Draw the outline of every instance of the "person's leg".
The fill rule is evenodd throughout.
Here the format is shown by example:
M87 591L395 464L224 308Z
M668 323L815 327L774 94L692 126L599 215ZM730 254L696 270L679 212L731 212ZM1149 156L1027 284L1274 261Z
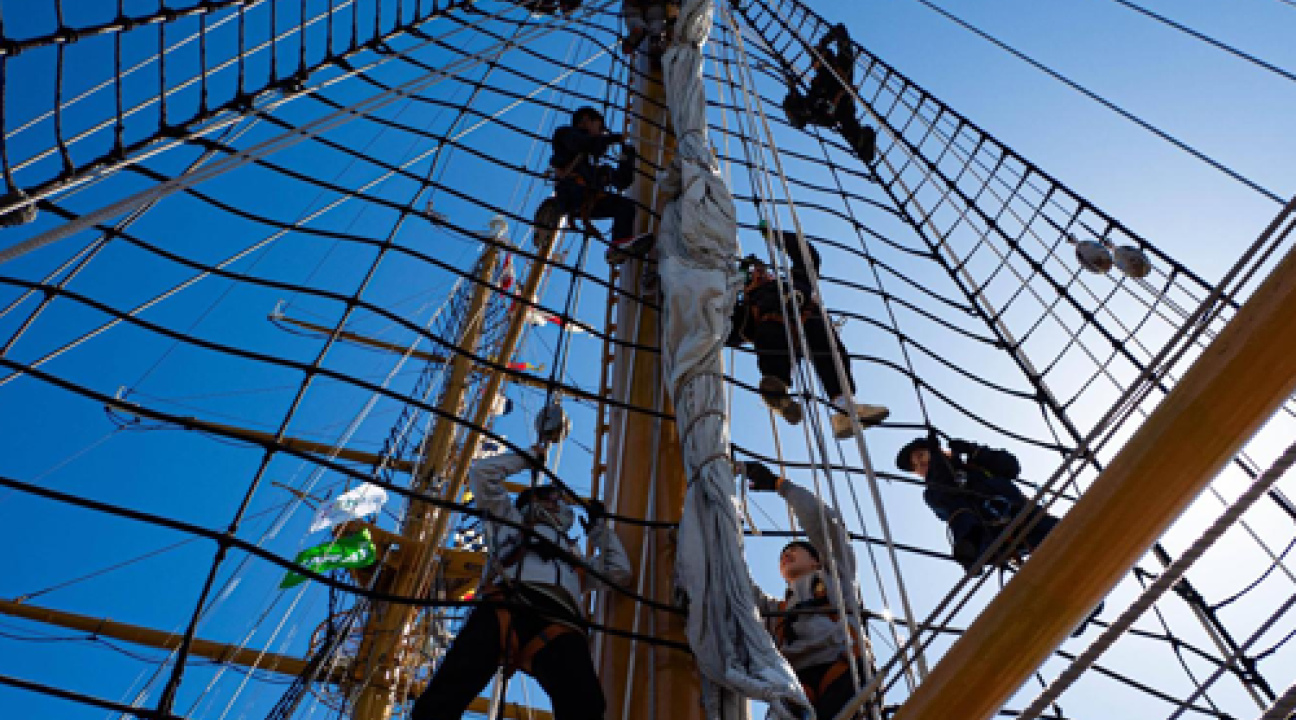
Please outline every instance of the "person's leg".
M637 30L642 31L645 27L644 16L644 12L639 3L627 1L622 3L622 18L626 27L627 33Z
M813 706L817 718L835 718L845 705L854 697L856 690L849 671L841 675L826 688L819 696Z
M807 342L810 348L811 360L817 374L836 410L830 419L834 436L839 439L850 438L856 430L849 416L846 395L851 395L856 417L861 428L878 424L889 416L889 410L883 406L865 403L853 398L856 388L849 355L839 336L825 317L817 316L804 321ZM834 351L841 360L845 383L843 387L833 355Z
M638 3L626 1L622 3L622 17L626 27L626 33L622 42L622 51L626 54L633 54L644 38L648 31L645 25L644 9Z
M871 127L862 125L856 115L856 106L852 97L847 93L836 107L835 117L843 136L859 158L866 163L870 163L874 160L876 153L876 131Z
M571 181L565 181L559 183L555 188L554 197L558 203L562 213L567 216L570 224L579 218L579 213L585 197L585 190L583 186Z
M799 130L804 129L808 121L809 117L806 100L796 88L792 87L784 101L783 106L788 119L789 124L794 128Z
M591 218L604 218L611 217L613 221L612 236L606 256L607 262L612 265L618 265L632 258L644 259L650 253L655 245L655 236L650 233L633 234L637 211L637 207L633 201L619 194L607 194L598 201L591 210Z
M814 708L817 718L836 718L838 713L855 697L857 690L849 669L845 673L841 674L822 691L814 704ZM870 677L869 672L865 663L857 660L856 665L861 683L866 683ZM872 716L868 714L869 703L866 703L852 718L867 718Z
M952 545L952 556L970 573L979 576L981 569L976 562L988 546L987 538L989 534L985 532L984 526L975 511L968 508L960 508L949 517L948 524Z
M846 381L852 395L855 389L849 357L844 346L834 330L822 316L813 316L802 321L813 367L830 399L835 399L843 395L843 387L839 377L833 355L835 350L840 357Z
M793 357L790 351L786 328L783 322L767 321L757 324L753 337L758 367L763 376L776 378L790 388L793 384L792 372L793 368Z
M789 390L793 383L792 374L794 357L790 347L785 325L775 320L758 323L753 334L753 342L756 351L758 368L763 376L758 386L764 402L772 409L780 413L787 422L794 425L801 421L803 413L800 403L791 397Z
M482 606L473 611L456 637L445 658L411 711L410 720L459 720L470 704L486 686L500 665L500 637L498 617L494 608Z
M573 632L564 634L552 641L536 654L532 662L532 675L549 696L555 720L603 720L606 708L606 702L601 685L591 659L585 635Z
M1061 520L1041 510L1037 510L1036 513L1041 516L1036 524L1026 535L1026 552L1033 552L1044 540L1053 529Z
M643 15L647 30L651 34L656 35L664 32L666 9L664 2L650 2L643 9Z
M627 239L632 237L637 208L634 202L620 194L612 193L606 193L590 206L589 213L589 219L613 219L611 237L614 242Z
M609 194L602 199L608 203L613 221L612 234L613 240L633 237L637 208L634 202L620 194Z

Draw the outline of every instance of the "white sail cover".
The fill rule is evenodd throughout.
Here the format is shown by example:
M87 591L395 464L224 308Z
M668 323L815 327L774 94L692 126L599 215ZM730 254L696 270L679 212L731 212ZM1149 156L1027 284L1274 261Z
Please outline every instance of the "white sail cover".
M367 482L338 496L318 509L309 528L309 532L314 532L332 527L345 522L379 512L387 500L386 490Z
M676 157L661 185L670 200L663 209L658 242L663 301L663 362L675 409L689 486L680 526L677 559L677 589L688 606L687 636L702 675L707 717L735 720L747 717L746 696L769 703L769 718L801 718L810 707L794 674L760 621L745 559L733 469L729 461L728 419L724 395L722 345L728 333L731 311L740 282L733 262L738 254L736 217L733 199L718 170L705 126L706 99L702 74L702 48L710 32L714 8L711 0L684 0L676 27L674 43L664 55L664 84L678 145Z

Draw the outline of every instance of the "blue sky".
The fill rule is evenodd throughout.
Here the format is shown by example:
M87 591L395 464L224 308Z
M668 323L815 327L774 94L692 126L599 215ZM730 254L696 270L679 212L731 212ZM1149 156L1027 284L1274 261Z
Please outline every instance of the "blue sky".
M846 21L854 37L928 90L1207 279L1218 277L1269 220L1278 207L910 0L853 4L810 3L831 20ZM950 1L941 5L1279 194L1290 195L1296 87L1115 4ZM174 429L116 431L97 404L25 378L1 387L5 444L0 475L224 529L261 461L261 451ZM127 386L137 401L172 411L274 431L301 379L300 374L180 345L139 328L118 328L50 363L46 370L108 394ZM28 549L0 586L0 598L32 592L182 539L179 535L6 492L0 498L13 535ZM208 279L143 315L151 321L215 341L309 363L320 350L320 339L288 334L263 319L283 299L290 315L329 324L342 318L343 304L244 283ZM50 606L170 629L186 622L212 554L211 542L198 542L161 557L42 597ZM239 579L201 626L202 636L300 654L325 609L325 594L311 584L289 595L274 590L279 569L237 555L226 562L220 580ZM1 641L0 671L122 701L146 665L83 643ZM257 277L353 294L374 257L375 249L294 232L230 267ZM1288 33L1296 8L1272 0L1239 3L1147 3L1149 7L1283 67L1296 68ZM193 259L220 260L274 231L189 198L171 197L134 227L139 236ZM323 537L304 535L310 511L298 508L275 535L271 518L291 497L271 481L324 494L342 488L342 478L283 455L273 460L256 495L241 536L288 556ZM192 273L118 243L69 287L115 307L131 307ZM247 211L290 222L334 199L306 183L253 167L210 181L200 189ZM385 260L362 298L418 323L427 322L454 278L398 252ZM548 190L460 150L443 159L441 180L525 217ZM204 693L211 671L199 667L188 674L178 708L201 715L263 716L282 688L222 679ZM323 378L308 393L289 434L333 441L369 399L367 393ZM1031 403L1009 403L921 358L922 374L1007 429L1035 438L1046 434ZM11 61L7 99L10 126L48 107L52 50L40 50ZM427 172L428 140L356 122L327 136L389 163L414 160L413 173ZM943 549L943 530L910 484L883 483L886 505L898 542ZM901 310L900 324L978 373L1021 388L1010 363ZM27 363L104 317L60 300L9 356ZM273 161L352 188L382 171L315 144L301 144ZM922 419L911 383L877 364L855 363L861 399L890 405L899 424ZM1218 556L1208 556L1199 580L1217 582L1219 599L1264 570L1253 543L1235 536ZM1141 706L1100 682L1062 700L1073 717L1147 717L1166 712L1157 700ZM477 244L413 220L394 234L395 243L470 268ZM1179 695L1186 682L1164 651L1129 640L1109 661ZM1045 478L1058 457L1015 443L936 403L933 419L947 431L1006 445L1022 454L1031 479ZM548 151L509 129L487 126L464 138L468 147L505 154L511 162L542 169ZM958 578L954 565L918 558L905 568L915 606L922 616ZM392 211L343 205L310 225L382 240L392 230ZM325 360L329 369L378 382L395 366L392 355L339 346ZM4 703L25 718L104 716L30 693L0 688ZM733 435L740 444L769 451L773 438L758 401L738 397ZM35 280L89 241L86 233L5 267L4 276ZM852 352L902 362L895 339L854 320L843 331ZM1280 573L1224 618L1246 629L1290 589ZM124 174L61 201L82 213L148 184ZM379 113L386 118L444 133L454 115L424 104L397 102ZM382 399L348 444L376 449L392 428L397 403ZM927 263L869 246L927 288L953 296L956 289ZM571 379L596 390L597 339L572 337ZM781 542L755 538L749 544L752 572L766 591L778 591L773 556ZM533 43L547 58L584 60L599 53L589 41L559 35ZM484 228L490 211L442 191L434 200L459 225ZM890 471L893 452L915 431L887 427L868 435L877 468ZM4 6L7 32L20 37L51 29L50 14ZM350 319L353 329L406 343L413 334L362 308ZM525 440L536 395L512 391L520 409L495 427L516 442ZM874 286L866 264L837 250L827 254L826 273ZM828 304L884 319L881 302L829 285ZM557 470L576 487L587 487L589 455L570 443ZM1279 550L1292 535L1290 521L1265 508L1252 518ZM557 62L515 52L505 65L547 80L557 74ZM508 122L546 134L555 118L532 105L506 113ZM551 363L556 334L542 328L532 333L523 359ZM605 294L591 284L583 288L575 316L600 324ZM809 210L800 219L816 234L845 238L841 224ZM1205 644L1180 602L1165 603L1172 627ZM279 115L300 124L328 110L310 101L287 104ZM487 82L496 90L531 91L534 82L500 69ZM409 179L382 183L374 194L405 203L417 188ZM881 607L880 584L895 604L894 579L860 580L870 607ZM92 40L87 55L85 78L104 71L109 44ZM183 149L150 161L159 170L176 173L197 154ZM10 145L18 156L49 144L47 125ZM426 95L460 104L469 92L460 82L430 87ZM575 405L576 439L588 444L595 421L590 409ZM821 166L788 160L790 171L819 183L833 182ZM354 102L373 90L353 81L329 90L338 101ZM543 302L561 309L569 281L555 272ZM799 430L779 428L788 455L807 454ZM69 18L102 20L103 8L68 2ZM378 73L388 83L412 79L415 70L392 63ZM35 227L5 232L5 245L54 225L48 212ZM483 49L492 41L467 31L453 37L457 48ZM110 101L97 96L72 123L102 117ZM474 106L491 113L512 101L492 89ZM1271 666L1280 686L1292 678L1292 657L1280 655ZM282 132L262 123L238 141L244 147ZM812 140L782 131L780 145L818 153ZM867 504L858 516L852 504L844 512L853 528L875 524ZM562 86L604 96L596 79L579 77ZM146 32L126 46L142 58L156 47ZM1260 440L1259 458L1290 432L1279 427ZM196 55L170 57L170 72L192 72ZM891 230L890 220L859 205L862 222ZM754 383L754 361L739 356L732 372ZM1234 682L1224 681L1227 706L1246 709ZM436 66L452 54L431 48L418 56ZM784 517L776 499L756 504L774 520ZM577 103L560 91L540 95L568 109ZM887 275L887 288L899 295L922 297ZM149 79L127 87L128 97L148 97ZM1218 508L1205 501L1187 521L1209 518ZM1166 540L1182 549L1194 523ZM0 318L6 339L23 314ZM5 633L29 634L31 628L5 620ZM1075 411L1086 418L1105 408L1097 401ZM406 371L393 387L407 391L414 377ZM758 249L758 238L745 233L744 252ZM755 222L754 208L742 205L740 219ZM1225 478L1221 492L1236 493L1237 480ZM147 12L149 3L128 3L127 12ZM515 224L512 239L524 244L527 233ZM960 313L932 308L958 324ZM68 89L87 81L74 72ZM194 99L181 94L176 113ZM590 66L605 73L606 56Z

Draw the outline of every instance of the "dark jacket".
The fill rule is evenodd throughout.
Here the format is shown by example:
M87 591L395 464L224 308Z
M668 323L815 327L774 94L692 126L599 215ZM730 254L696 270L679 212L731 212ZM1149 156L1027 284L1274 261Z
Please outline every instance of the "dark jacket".
M790 265L789 277L782 282L783 290L780 298L779 280L754 281L745 288L739 297L732 314L730 335L726 341L727 346L737 347L750 340L756 325L765 317L785 314L784 300L790 305L795 294L803 316L819 314L819 308L813 304L813 287L805 258L801 252L801 244L795 232L785 231L782 235L782 245ZM814 246L807 241L811 263L817 276L821 263L821 258Z
M598 162L606 153L610 146L620 141L620 136L611 134L596 136L570 125L558 128L553 135L550 165L559 184L574 183L582 185L588 189L601 190L611 187L622 191L633 183L634 176L634 154L628 146L616 167Z
M976 449L967 459L951 458L941 453L934 453L927 473L924 500L941 520L947 520L959 509L973 509L984 517L987 501L1006 512L1005 518L1011 518L1028 500L1013 481L1020 474L1020 465L1015 456L1006 450L996 450L977 444Z

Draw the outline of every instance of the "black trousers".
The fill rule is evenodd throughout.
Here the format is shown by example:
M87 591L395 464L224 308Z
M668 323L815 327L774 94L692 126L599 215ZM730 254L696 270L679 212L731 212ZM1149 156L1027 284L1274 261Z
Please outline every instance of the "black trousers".
M834 347L841 356L851 394L855 393L855 385L846 349L834 330L822 316L816 315L803 321L811 362L830 399L844 394L838 378L832 352ZM792 353L788 340L789 329L793 331L795 340L795 328L788 328L782 321L764 321L756 326L753 339L757 355L758 368L763 375L774 376L789 386L793 385L792 374L794 358L802 353Z
M847 668L847 672L843 673L818 695L812 703L816 718L832 720L850 700L854 698L856 691L851 674ZM836 663L826 663L796 671L797 677L805 687L818 689L825 676ZM867 677L862 662L856 661L862 679ZM865 717L864 709L870 707L867 703L854 717Z
M481 606L472 612L425 691L416 702L410 715L410 720L459 720L473 700L479 696L501 664L502 646L499 621L495 607ZM561 635L537 652L532 661L532 675L549 696L555 720L604 720L606 701L583 633L573 632ZM513 631L518 634L518 646L524 646L550 622L534 610L509 608Z
M997 540L1003 527L987 524L982 517L982 508L976 507L980 498L969 498L968 505L964 510L951 515L948 522L952 539L955 545L955 559L967 569ZM1035 516L1022 522L1038 520L1015 549L1028 554L1040 545L1060 520L1036 508ZM1001 548L998 555L1006 558L1015 548L1010 546Z
M612 241L630 238L633 234L637 208L634 202L619 194L613 193L606 193L590 207L589 219L604 219L611 218L613 222L611 236ZM570 222L580 218L582 209L589 192L586 187L577 183L568 181L558 184L555 194L563 213L569 216Z
M862 148L861 144L866 142L868 132L858 120L853 96L848 93L844 94L831 114L824 113L817 110L817 97L808 98L795 89L789 93L784 102L784 108L790 122L794 127L801 128L808 124L831 128L837 127L846 141L858 152L867 151L871 155L871 149Z

